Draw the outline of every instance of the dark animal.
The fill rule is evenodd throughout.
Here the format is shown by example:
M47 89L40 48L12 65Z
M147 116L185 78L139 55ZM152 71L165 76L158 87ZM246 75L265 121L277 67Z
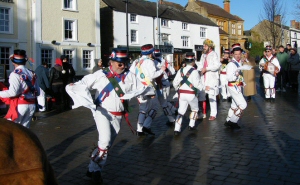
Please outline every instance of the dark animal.
M12 122L5 119L0 118L0 185L56 185L58 184L52 168L47 158L46 153L41 144L37 136L33 132L21 125Z

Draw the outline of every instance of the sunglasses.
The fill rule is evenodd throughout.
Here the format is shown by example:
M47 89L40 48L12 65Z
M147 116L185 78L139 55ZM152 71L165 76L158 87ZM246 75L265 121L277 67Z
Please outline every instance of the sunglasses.
M269 50L265 51L268 52L272 52Z
M124 67L126 65L123 63L118 63L118 67Z

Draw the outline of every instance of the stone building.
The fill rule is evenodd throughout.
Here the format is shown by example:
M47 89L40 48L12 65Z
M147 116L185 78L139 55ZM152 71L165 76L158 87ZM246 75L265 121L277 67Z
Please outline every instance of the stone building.
M1 41L0 46L0 62L6 66L6 70L12 71L13 67L9 60L9 55L16 49L23 49L27 51L28 58L30 58L32 63L28 62L28 67L34 70L43 61L47 61L49 67L53 66L56 58L58 58L63 54L68 56L78 76L91 73L95 64L94 59L101 57L100 27L100 4L99 0L95 0L87 5L85 0L2 0L0 3L0 16L4 18L0 20L0 37Z
M207 17L218 25L220 29L220 48L222 49L226 48L230 48L232 44L236 43L240 43L243 47L246 40L243 34L244 30L244 20L237 16L230 13L230 0L224 0L224 8L222 8L216 5L199 0L188 0L188 4L186 5L185 10L188 11L196 12L204 16L205 17Z

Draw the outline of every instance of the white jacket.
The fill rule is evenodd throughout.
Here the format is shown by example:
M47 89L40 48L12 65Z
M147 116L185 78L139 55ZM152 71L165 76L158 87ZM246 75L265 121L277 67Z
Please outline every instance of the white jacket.
M206 59L208 64L206 68L206 73L201 77L204 78L204 85L212 88L220 86L219 85L219 72L221 64L216 52L214 51L212 51L207 54L202 54L201 58L199 62L196 62L197 68L200 72L204 67L204 63Z

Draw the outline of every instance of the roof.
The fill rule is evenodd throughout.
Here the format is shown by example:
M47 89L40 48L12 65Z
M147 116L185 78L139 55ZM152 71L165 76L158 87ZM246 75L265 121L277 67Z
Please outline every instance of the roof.
M166 4L159 5L159 7L158 14L160 18L164 18L166 19L179 21L189 23L203 25L219 27L214 22L207 18L197 13L185 11L181 10L183 9L178 9L174 7L175 2L172 6L167 5L168 3ZM142 15L146 16L155 17L157 16L157 6L155 2L152 2L140 0L127 0L129 1L128 8L128 13L133 13L138 15ZM115 11L122 12L126 12L126 6L123 0L103 0L103 2L109 6L109 7Z
M212 4L202 1L196 1L196 2L199 6L204 7L207 11L208 14L220 17L228 18L229 19L239 21L244 21L244 20L237 16L233 15L229 13L219 6L218 5Z
M280 23L273 22L265 19L261 21L260 22L250 29L250 31L257 26L261 24L266 21L267 22L272 23L277 26L280 27L282 27L282 29L288 30L291 28L289 26L278 24Z
M184 7L179 4L171 2L165 1L160 2L165 5L174 7L175 8L180 10L184 10Z

